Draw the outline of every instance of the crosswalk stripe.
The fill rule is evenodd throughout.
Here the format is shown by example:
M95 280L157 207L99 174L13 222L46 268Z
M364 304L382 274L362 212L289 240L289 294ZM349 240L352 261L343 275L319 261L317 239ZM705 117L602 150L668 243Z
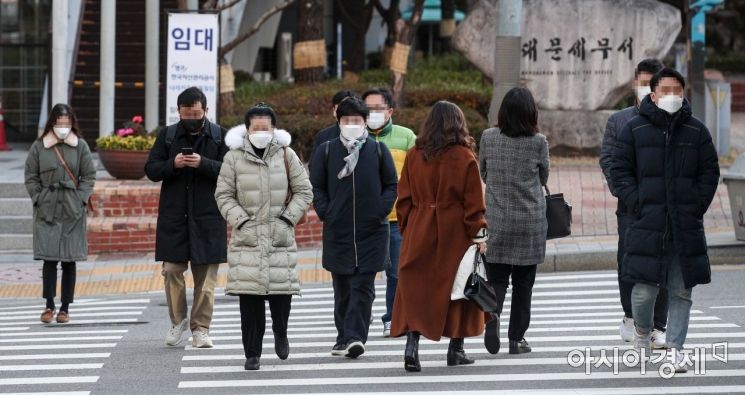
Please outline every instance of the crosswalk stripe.
M323 363L315 364L312 368L321 371L350 370L400 369L403 365L402 361L390 362L371 362L345 361L337 363ZM567 357L563 358L545 358L497 359L477 360L473 366L478 367L521 366L544 365L553 365L568 366ZM207 374L244 372L243 366L237 365L229 366L211 366L181 367L181 374ZM263 370L267 372L280 371L303 371L308 370L308 364L289 364L285 365L267 365ZM421 360L421 366L431 368L447 366L442 358L438 360ZM728 361L745 361L745 354L728 354ZM707 362L719 362L719 365L727 365L710 355L706 355L707 370L713 368ZM623 357L616 358L609 356L608 360L612 363L623 365Z
M76 324L80 325L85 324L109 324L134 323L138 322L138 318L107 319L89 319L85 320L77 319L75 315L71 320L69 324ZM35 320L26 320L20 321L13 323L0 323L0 326L5 325L39 325L40 322L37 316ZM69 326L68 324L57 324L54 323L50 324L46 324L46 326L56 327L60 327Z
M121 299L117 300L97 300L89 302L81 301L76 301L72 306L88 306L109 305L132 304L137 304L150 303L150 299ZM34 305L29 305L6 307L0 307L0 311L11 311L15 310L36 309L43 310L43 304L32 304Z
M614 345L606 343L604 344L583 344L559 346L548 346L544 347L538 346L533 347L532 354L545 353L568 353L575 350L583 350L586 346L593 350L606 349L610 347L617 347L621 352L633 348L631 344L620 344ZM204 361L227 360L245 360L245 356L241 354L222 354L198 353L186 355L182 357L182 361ZM291 352L290 359L339 359L339 356L332 356L330 353L331 344L327 344L326 348L330 351L301 353ZM372 349L365 352L365 357L393 356L400 358L403 354L403 346L393 350L380 350ZM447 344L443 344L440 348L420 348L419 352L420 356L425 355L437 355L444 356L446 352L446 348ZM465 348L466 353L470 355L489 355L483 346L479 348ZM708 354L712 349L712 343L692 343L685 346L689 348L706 348ZM728 343L728 349L745 349L745 343ZM260 358L263 360L278 360L278 357L272 353L267 353ZM520 360L520 356L512 357L508 354L505 358L512 360L516 358ZM528 360L533 358L524 358Z
M13 343L36 342L56 342L79 341L93 341L114 340L118 340L122 338L122 336L83 336L79 337L46 337L24 338L0 339L0 343Z
M575 326L577 327L568 326L560 328L530 328L527 333L546 332L595 331L601 332L604 331L618 331L619 327L617 326ZM704 328L739 328L739 325L731 323L716 323L712 324L689 324L689 328L693 329ZM336 328L332 325L327 326L295 328L289 327L287 332L303 332L325 330L334 332ZM211 329L209 333L213 340L218 339L212 334L222 334L241 333L241 329L219 329L215 330ZM370 327L370 332L382 331L383 325L375 325ZM504 326L499 329L505 333L509 330ZM328 333L322 334L327 335Z
M239 387L270 387L278 385L291 387L302 386L339 385L390 384L475 383L481 382L498 383L504 382L543 381L548 381L630 379L636 380L643 379L659 379L660 375L652 374L641 375L637 372L620 372L616 374L612 372L596 372L591 375L587 375L583 372L575 373L554 373L542 372L541 374L529 373L491 374L478 375L474 374L448 375L425 375L354 377L304 378L297 379L284 378L278 383L276 379L237 380L181 381L178 388L216 388ZM708 370L705 377L740 377L745 375L745 369Z
M90 307L80 307L75 305L71 305L70 314L78 315L78 313L85 312L93 312L120 311L124 312L137 311L144 311L148 306L131 307L133 306L112 306ZM25 315L33 315L37 317L41 314L42 309L27 309L25 310L20 310L9 312L6 314Z
M4 335L3 334L2 332L9 332L13 331L26 330L31 329L27 326L23 327L0 327L0 336Z
M96 383L100 376L72 376L70 377L37 377L32 380L28 378L0 378L0 385L37 385L60 384L89 383Z
M619 303L619 297L613 298L584 298L562 299L556 299L532 300L531 305L535 306L542 305L549 305L586 304ZM296 307L310 305L333 305L333 298L331 295L328 300L320 301L307 301L306 298L293 298L291 306ZM214 310L230 309L237 308L238 304L237 299L232 299L220 302L214 306ZM509 299L504 302L504 309L507 310L511 305ZM382 300L385 300L385 294L376 296Z
M618 335L596 335L574 336L534 336L530 337L530 343L550 342L551 343L572 341L576 342L591 341L618 341ZM700 338L713 339L741 338L745 337L745 332L731 332L727 333L688 333L688 339L698 339ZM189 351L194 351L207 352L213 350L222 350L243 349L243 345L239 343L237 344L217 344L212 348L195 348L189 345L184 348ZM335 333L328 333L329 341L321 342L295 342L290 346L297 348L328 347L335 337ZM405 345L406 339L398 339L378 340L370 340L366 342L366 346L388 346L397 345L401 346ZM483 342L478 338L465 338L466 344ZM424 345L438 344L425 338L420 341L420 347ZM273 344L264 344L264 348L274 348Z
M78 314L73 312L70 317L89 317L112 316L126 316L141 315L143 311L128 311L114 312L92 313L82 313ZM17 320L30 319L39 319L39 313L34 315L28 315L8 316L0 317L0 320L5 321Z
M85 364L49 364L27 365L0 365L0 371L24 371L47 370L76 370L95 369L99 369L103 367L104 363L89 363Z
M56 349L71 349L94 348L112 348L116 346L116 343L92 343L90 344L82 343L80 344L57 344L53 347ZM51 347L48 345L24 345L22 346L0 346L0 351L28 350L47 350Z
M129 330L73 330L69 331L61 330L53 330L55 331L37 332L28 332L6 333L0 333L0 337L17 336L37 336L60 335L68 335L91 334L106 334L123 333L127 333Z
M88 359L109 358L112 353L71 353L69 354L57 353L51 354L42 354L20 355L0 355L0 361L21 360L38 360L61 359Z
M577 388L551 388L550 393L554 395L598 395L617 394L621 395L656 394L670 394L741 393L745 392L745 385L699 386L675 386L663 387L657 385L653 386L613 387L605 387L591 388L587 387ZM470 395L474 394L483 395L543 395L547 394L547 389L525 390L488 390L481 389L475 390L434 391L426 390L412 390L404 392L333 392L337 395L382 395L403 394L452 395ZM333 393L323 392L314 392L313 395L328 395ZM290 394L274 394L278 395L292 395Z

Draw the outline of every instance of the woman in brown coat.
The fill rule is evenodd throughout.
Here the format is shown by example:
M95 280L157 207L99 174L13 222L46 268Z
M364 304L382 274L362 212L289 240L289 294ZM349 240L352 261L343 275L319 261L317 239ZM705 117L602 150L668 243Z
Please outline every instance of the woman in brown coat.
M396 207L400 229L403 236L399 270L399 283L394 303L392 326L392 336L408 335L405 356L405 370L421 371L418 356L419 335L438 341L442 336L451 338L447 356L447 366L470 364L475 362L466 356L463 348L464 338L481 335L486 317L476 304L467 300L450 301L450 294L459 264L468 247L477 242L481 251L485 251L486 228L484 196L477 161L473 152L474 140L469 134L463 113L456 105L442 100L433 106L414 148L408 153L398 188L398 201Z

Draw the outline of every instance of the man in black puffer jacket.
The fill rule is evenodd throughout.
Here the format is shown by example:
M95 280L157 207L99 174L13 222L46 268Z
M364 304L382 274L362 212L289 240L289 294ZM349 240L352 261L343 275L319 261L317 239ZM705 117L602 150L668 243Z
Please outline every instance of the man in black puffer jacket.
M639 116L634 117L622 130L617 140L610 171L613 189L626 205L632 221L626 233L626 251L622 267L622 280L635 283L631 298L635 327L635 348L649 352L655 298L660 287L666 287L669 295L669 311L667 337L667 345L674 350L676 372L686 372L681 351L686 338L691 306L692 288L698 284L705 284L711 281L710 267L704 230L703 217L716 193L719 177L718 157L709 132L702 122L692 116L689 104L683 97L685 81L677 71L665 67L650 80L652 93L641 101Z

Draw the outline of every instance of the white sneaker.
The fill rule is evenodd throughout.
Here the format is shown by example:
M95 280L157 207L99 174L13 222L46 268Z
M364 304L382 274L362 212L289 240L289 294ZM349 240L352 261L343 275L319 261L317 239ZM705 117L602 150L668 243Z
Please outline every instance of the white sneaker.
M634 319L630 318L624 316L621 324L619 327L619 331L621 339L626 342L630 342L634 340Z
M186 318L178 325L173 327L168 331L166 339L166 345L171 346L176 346L181 343L183 334L186 330L188 328L189 322L188 318Z
M674 357L673 365L675 368L675 373L687 373L688 371L687 367L685 365L685 359L683 355L680 351L676 350L672 350L674 353L673 357Z
M192 346L195 348L213 348L213 343L206 331L198 330L192 333Z
M357 358L365 352L365 348L363 342L356 340L354 341L350 341L347 345L345 350L346 352L345 357L353 359Z
M654 329L651 334L651 345L653 349L666 349L666 333L657 329Z
M634 331L634 349L640 353L640 359L643 352L644 358L644 362L649 361L651 354L651 332L646 334L640 334L636 328Z
M391 329L391 322L384 322L383 337L390 337Z

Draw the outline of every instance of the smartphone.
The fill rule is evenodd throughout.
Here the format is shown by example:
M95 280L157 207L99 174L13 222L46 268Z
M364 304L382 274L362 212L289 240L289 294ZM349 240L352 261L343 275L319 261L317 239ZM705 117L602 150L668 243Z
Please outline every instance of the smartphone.
M185 148L181 148L181 151L182 155L186 156L193 155L193 149L190 147L183 147Z

